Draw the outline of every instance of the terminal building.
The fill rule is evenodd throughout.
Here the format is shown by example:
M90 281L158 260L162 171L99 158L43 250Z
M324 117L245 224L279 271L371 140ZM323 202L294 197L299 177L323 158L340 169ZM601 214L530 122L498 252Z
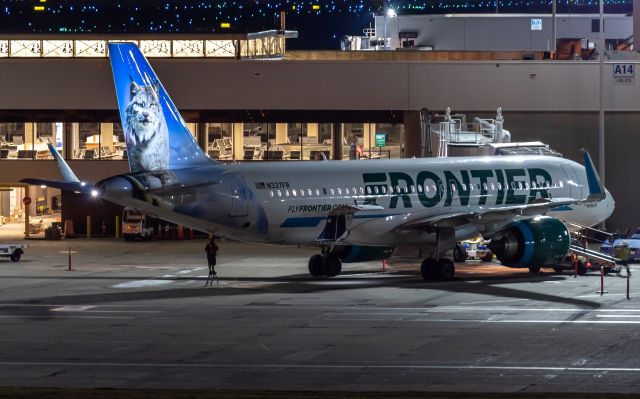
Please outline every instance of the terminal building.
M606 227L619 230L640 226L640 217L634 213L635 198L640 192L628 174L640 166L631 153L640 141L633 132L640 123L640 99L633 72L637 64L631 41L633 18L614 14L606 18L608 55L602 68L594 55L593 36L575 34L573 40L585 45L589 57L571 57L567 60L555 59L546 29L548 16L542 16L545 38L536 39L536 45L503 47L470 46L471 17L420 16L441 27L467 26L459 35L462 44L445 45L429 32L438 32L412 17L408 20L376 17L374 33L379 51L286 51L286 41L295 39L295 32L278 30L245 35L130 35L126 36L6 35L0 40L0 223L18 222L31 237L42 233L37 221L53 214L55 219L74 219L77 233L86 231L87 215L93 232L113 232L119 208L48 188L24 186L19 180L29 177L60 178L46 145L52 142L81 179L94 182L129 170L106 46L109 41L134 41L140 46L183 115L195 139L212 158L227 162L283 161L292 163L322 159L401 158L428 156L424 132L424 109L441 114L445 109L491 119L500 106L513 141L542 141L570 159L580 160L580 147L587 148L598 161L598 114L600 107L600 76L604 76L602 106L605 111L605 182L616 200L616 211ZM483 27L498 21L510 25L517 19L484 17ZM500 29L486 29L489 40ZM531 15L521 20L531 29ZM407 51L412 47L426 51ZM626 73L617 72L622 65Z

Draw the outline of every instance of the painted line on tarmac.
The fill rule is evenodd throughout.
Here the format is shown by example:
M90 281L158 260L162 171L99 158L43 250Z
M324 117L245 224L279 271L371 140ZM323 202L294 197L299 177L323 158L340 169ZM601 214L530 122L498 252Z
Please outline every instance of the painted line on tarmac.
M0 315L0 318L6 318L29 319L41 319L39 318L46 319L58 318L71 319L136 319L132 316L73 316L68 315L60 316L48 315L44 316L26 315Z
M640 368L634 367L585 367L563 366L514 366L510 365L500 366L454 365L431 365L409 364L384 365L358 364L347 365L339 364L237 364L188 363L131 363L109 362L20 362L0 361L1 366L33 366L48 367L52 366L101 367L170 368L236 368L259 369L280 369L284 368L305 369L333 369L356 370L379 369L406 369L429 370L485 370L508 371L556 371L579 372L631 372L635 373L640 372Z
M472 302L460 303L460 305L470 305L477 304L496 303L512 302L521 301L529 301L529 299L511 299L509 300L502 300L484 301Z

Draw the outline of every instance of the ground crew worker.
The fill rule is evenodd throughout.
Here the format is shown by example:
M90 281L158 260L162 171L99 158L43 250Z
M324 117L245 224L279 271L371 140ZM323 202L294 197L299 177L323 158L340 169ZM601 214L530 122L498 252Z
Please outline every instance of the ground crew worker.
M206 244L205 250L207 257L208 264L209 270L209 277L216 275L215 269L217 252L219 248L216 244L213 237L212 237L207 245Z

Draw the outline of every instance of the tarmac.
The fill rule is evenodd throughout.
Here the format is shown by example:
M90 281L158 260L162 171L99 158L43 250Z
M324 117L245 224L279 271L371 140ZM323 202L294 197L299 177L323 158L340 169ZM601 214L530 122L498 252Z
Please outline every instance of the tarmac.
M219 278L211 287L204 287L207 274L203 240L131 242L80 239L59 241L31 240L21 262L0 259L0 387L83 389L203 390L207 392L387 392L452 392L469 398L481 393L529 395L548 393L638 394L640 390L640 287L633 278L604 276L605 294L600 294L600 275L595 273L575 277L569 271L558 275L549 270L533 275L524 270L474 262L457 265L457 279L447 282L424 282L419 274L420 259L392 258L383 269L381 261L343 265L343 273L335 278L310 278L307 273L307 261L316 249L220 241L217 270ZM630 285L630 299L626 297L627 281Z

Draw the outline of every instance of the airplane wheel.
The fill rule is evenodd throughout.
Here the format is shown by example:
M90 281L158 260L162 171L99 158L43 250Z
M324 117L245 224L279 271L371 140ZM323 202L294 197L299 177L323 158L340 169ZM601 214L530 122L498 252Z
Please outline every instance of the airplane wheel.
M308 263L308 269L310 274L314 277L320 277L324 275L324 269L323 265L324 261L324 256L320 254L316 254L311 256Z
M456 263L457 262L464 262L468 258L468 254L466 250L462 245L458 243L455 247L453 251L453 257Z
M444 280L450 280L454 278L455 272L455 266L452 260L445 258L439 260L438 264L439 268L439 274L438 278Z
M530 273L536 274L540 272L541 268L539 265L531 265L533 266L529 266L529 269Z
M437 260L433 258L427 258L422 261L421 267L421 273L422 277L426 280L433 279L437 278L439 266Z
M333 255L327 255L324 259L323 265L324 273L327 277L334 277L340 274L341 270L341 261L337 256Z
M10 260L14 262L15 262L19 261L21 257L21 253L17 251L10 255Z
M562 267L553 267L554 272L560 274L564 271L564 268Z

